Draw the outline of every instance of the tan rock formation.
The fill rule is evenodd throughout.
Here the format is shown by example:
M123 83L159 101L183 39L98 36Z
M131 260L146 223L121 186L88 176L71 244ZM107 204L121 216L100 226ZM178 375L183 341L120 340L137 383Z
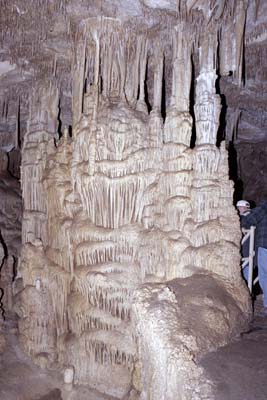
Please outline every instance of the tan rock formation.
M220 277L200 270L200 272L188 278L171 280L163 284L147 284L135 292L133 307L133 318L138 334L138 353L141 366L141 399L148 399L208 399L214 398L213 385L207 378L204 371L197 364L198 357L227 343L241 328L245 329L246 323L242 316L244 305L240 300L242 296L242 289L238 291L236 287Z
M232 204L233 185L228 176L228 161L224 141L217 147L217 137L222 100L216 90L217 71L220 61L216 58L220 51L225 73L233 69L238 85L242 80L242 54L246 2L217 2L196 1L180 2L179 10L173 2L163 2L168 11L164 16L151 1L136 4L139 13L150 7L151 21L139 16L120 19L101 8L101 18L86 14L79 24L68 27L68 34L72 34L71 75L72 129L59 127L61 81L57 79L56 59L53 64L53 79L38 81L30 96L28 126L23 140L21 178L23 202L22 249L16 288L16 311L19 316L20 343L39 366L74 371L74 384L88 384L118 398L137 397L143 400L208 399L212 392L211 385L205 385L203 372L195 363L196 357L228 342L246 326L250 310L248 293L241 279L239 247L240 238L239 219ZM232 49L218 51L218 34L224 21L226 31L231 33ZM196 76L195 97L192 101L193 71ZM194 128L196 132L195 146L192 136Z

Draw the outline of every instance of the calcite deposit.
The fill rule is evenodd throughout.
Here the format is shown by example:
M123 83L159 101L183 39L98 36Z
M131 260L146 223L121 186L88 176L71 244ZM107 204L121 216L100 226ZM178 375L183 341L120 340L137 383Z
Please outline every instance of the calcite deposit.
M22 246L15 282L10 284L16 299L14 309L19 318L19 337L22 348L40 367L73 372L74 384L87 384L109 395L122 399L163 400L211 399L213 390L196 358L227 343L246 328L250 314L249 295L240 275L240 235L239 219L233 204L233 183L229 178L228 154L225 142L219 135L223 103L218 88L218 77L232 78L237 91L244 82L244 31L248 2L244 1L140 1L110 4L105 1L92 3L66 1L38 2L46 27L41 19L37 37L31 43L32 59L23 65L20 53L27 44L28 30L20 48L9 30L1 35L15 46L14 57L20 60L26 78L35 54L35 71L27 97L19 96L16 105L17 115L26 115L27 126L17 123L14 144L7 133L2 140L3 158L13 149L9 170L21 180L23 206L22 217ZM4 11L15 18L18 33L22 29L28 11L34 19L36 3L29 11L18 0L14 17L7 2ZM229 118L233 131L237 125L239 113L232 110ZM13 72L12 63L2 66L8 74ZM21 171L16 167L21 153ZM9 114L3 99L3 113Z
M205 372L197 363L198 358L204 354L226 344L239 330L241 326L245 329L246 323L241 314L239 299L242 294L242 289L237 290L236 286L216 275L201 270L188 278L176 279L163 283L150 283L145 285L140 289L136 290L133 305L133 317L138 333L138 351L139 361L136 365L136 369L142 370L139 380L135 381L136 391L141 391L141 399L172 399L176 398L188 400L209 399L215 398L213 383L208 378Z

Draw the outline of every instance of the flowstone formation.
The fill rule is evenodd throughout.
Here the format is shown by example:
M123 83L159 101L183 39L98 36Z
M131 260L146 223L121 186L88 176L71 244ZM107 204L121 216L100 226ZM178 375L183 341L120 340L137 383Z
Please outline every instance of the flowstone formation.
M167 42L166 49L153 30L135 30L109 18L94 18L84 21L80 28L82 33L74 53L72 92L73 129L65 128L58 139L57 134L59 92L56 85L43 83L32 95L29 122L23 145L21 177L24 206L22 233L23 246L17 280L16 311L19 316L20 341L24 349L41 366L51 368L74 368L74 382L92 385L104 392L120 398L134 395L143 399L201 399L201 390L210 395L210 388L196 388L196 380L189 381L192 369L179 374L184 365L194 365L194 356L224 344L245 327L249 308L248 295L239 272L239 250L240 234L238 217L232 204L233 186L228 177L228 161L224 143L216 146L221 106L215 87L216 78L217 31L213 25L205 35L188 28L182 12L178 25L161 33ZM162 352L161 326L176 314L170 311L151 324L151 346L146 346L149 335L140 319L150 307L154 311L153 291L160 292L162 288L186 283L191 303L201 305L201 295L195 292L193 284L200 274L205 278L205 289L217 284L228 299L226 307L222 295L215 304L226 311L223 333L215 332L212 340L203 341L204 329L193 332L195 321L188 320L181 305L171 296L158 295L156 308L163 309L167 299L179 311L176 317L192 328L192 337L200 337L201 351L198 351L198 341L187 341L182 325L173 323L174 330L180 326L182 334L179 340L166 340L170 349L175 348L175 362L170 364L171 378L170 389L166 381L159 392L161 370L168 366L169 360L157 359L157 339ZM198 59L194 111L190 97L193 83L192 59L193 52ZM238 78L242 62L241 46L235 59L224 61L224 66L234 67ZM241 19L245 12L240 3L235 15ZM171 68L169 83L164 79L166 68ZM217 324L216 318L205 318L207 325ZM191 147L194 124L196 133L195 147ZM237 27L236 44L243 40ZM149 368L157 373L147 374ZM185 33L192 35L185 40ZM200 376L195 369L195 377Z

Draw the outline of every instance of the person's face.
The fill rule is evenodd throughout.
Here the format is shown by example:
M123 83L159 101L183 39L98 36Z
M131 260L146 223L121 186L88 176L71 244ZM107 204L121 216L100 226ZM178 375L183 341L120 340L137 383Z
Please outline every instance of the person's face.
M241 215L249 209L245 206L239 206L238 209L239 214Z

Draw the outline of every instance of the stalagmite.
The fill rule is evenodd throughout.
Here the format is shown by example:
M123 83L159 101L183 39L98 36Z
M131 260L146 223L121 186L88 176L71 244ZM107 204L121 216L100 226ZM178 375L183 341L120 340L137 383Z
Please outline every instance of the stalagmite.
M157 11L146 22L139 20L139 10L132 22L105 14L105 3L99 17L86 14L81 22L68 21L68 34L72 39L72 78L69 90L69 104L72 114L72 127L64 122L61 129L61 82L56 80L61 58L54 54L53 80L33 90L27 129L22 150L21 180L23 201L22 248L16 284L23 290L17 289L15 309L19 317L20 340L25 351L42 367L61 368L66 384L87 384L115 397L126 399L134 385L137 398L144 400L200 399L198 392L210 398L211 388L204 385L205 373L194 364L194 358L228 342L247 325L249 310L248 294L241 280L239 268L239 219L232 204L233 184L229 181L227 154L224 142L217 143L222 99L216 90L219 59L218 34L222 21L236 28L236 72L240 76L245 9L239 1L232 18L227 3L214 2L211 8L206 2L190 1L159 17ZM231 52L224 57L223 66L224 72L234 65ZM210 305L209 296L214 296L218 317ZM221 319L221 332L216 328ZM206 339L204 326L210 334ZM189 301L183 307L183 298ZM193 383L190 389L190 373Z

